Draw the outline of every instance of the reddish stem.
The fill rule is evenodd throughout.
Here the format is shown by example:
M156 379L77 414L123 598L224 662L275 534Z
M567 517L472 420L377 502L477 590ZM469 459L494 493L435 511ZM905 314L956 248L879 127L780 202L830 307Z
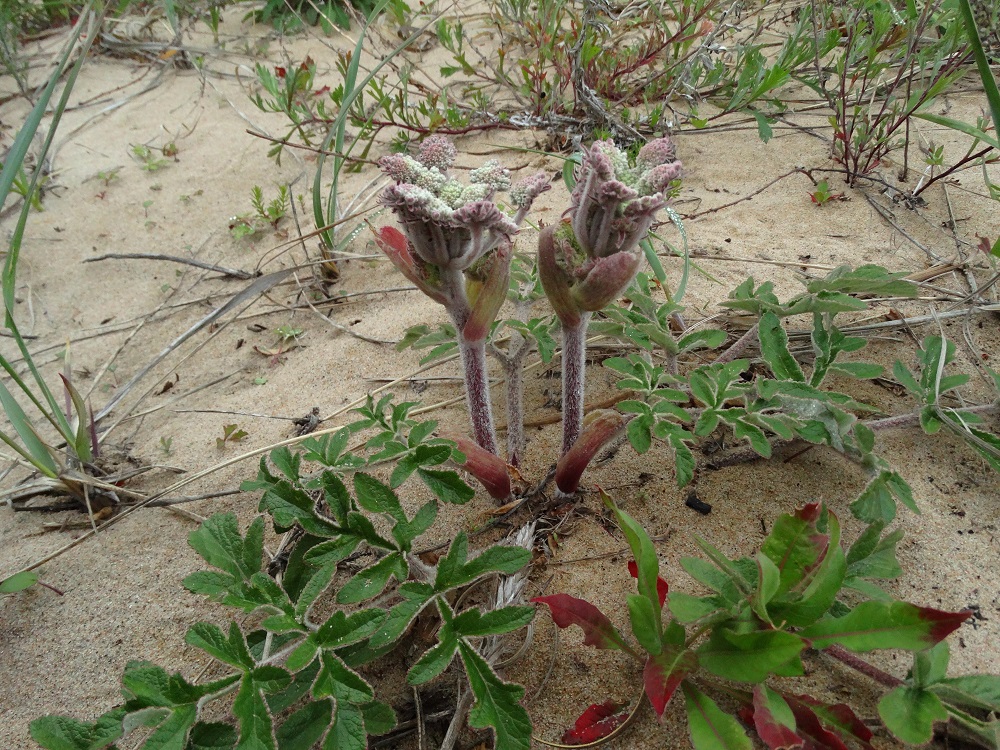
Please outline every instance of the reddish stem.
M562 354L562 401L563 437L562 454L564 455L570 450L580 434L584 412L586 348L586 333L591 313L582 313L579 324L573 327L563 325L562 330L563 349Z
M839 646L833 644L822 651L858 672L867 676L882 686L893 689L905 684L904 681L878 668L854 654Z

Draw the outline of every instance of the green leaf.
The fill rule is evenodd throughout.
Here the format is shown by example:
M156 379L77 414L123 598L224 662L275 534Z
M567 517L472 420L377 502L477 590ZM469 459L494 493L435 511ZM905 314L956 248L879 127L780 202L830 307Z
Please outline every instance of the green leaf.
M369 702L374 699L374 692L371 686L359 675L348 667L337 655L330 651L323 651L320 658L321 668L313 687L313 697L320 698L330 696L334 697L337 701L338 706L343 702L362 704Z
M753 745L740 724L735 718L723 712L713 700L686 681L681 684L684 694L690 734L694 750L752 750Z
M920 688L927 688L945 679L950 656L950 649L947 641L941 641L932 648L914 654L914 665L911 671L911 675L913 687Z
M395 728L397 721L395 713L389 705L378 701L374 701L361 706L366 733L370 735L380 735L388 732Z
M948 712L934 693L922 689L900 686L891 691L880 700L878 707L879 715L891 733L908 744L919 745L929 742L933 735L933 725L935 721L947 721Z
M654 623L649 623L654 626L658 642L661 631L661 625L659 615L662 609L658 593L659 563L655 548L650 538L641 525L625 512L621 511L609 496L601 489L601 494L605 507L611 510L629 545L638 570L637 576L639 593L648 599L653 611L658 614Z
M368 746L362 710L358 706L345 702L338 701L333 725L330 730L323 744L323 750L365 750Z
M453 630L446 625L441 630L438 635L440 641L426 651L407 673L407 681L413 685L422 684L436 677L449 667L458 648L459 641Z
M536 612L535 608L530 606L508 606L482 613L479 609L470 609L455 617L451 625L457 634L464 637L480 637L508 633L526 626L530 623Z
M310 702L290 716L278 728L275 733L278 750L310 750L326 731L331 721L333 708L329 699Z
M30 734L33 740L47 750L99 750L108 746L122 736L122 720L125 715L125 709L116 709L100 718L94 724L82 722L68 717L50 715L33 720L30 725Z
M782 674L790 674L786 670L789 666L800 671L799 655L806 644L796 635L778 630L737 633L720 627L713 629L710 639L697 650L699 664L708 671L720 677L737 681L755 683L763 681L774 672L782 669Z
M760 319L758 330L758 337L760 342L762 355L774 374L779 379L805 382L805 377L800 367L788 349L788 338L777 315L772 312L766 312Z
M499 679L485 660L474 648L462 640L459 644L459 651L465 668L468 681L476 700L469 714L469 725L475 728L493 727L496 735L495 747L499 750L530 750L531 723L526 711L519 703L524 693L524 687L506 683Z
M462 480L456 472L452 471L435 470L420 468L417 472L421 479L438 499L445 503L459 505L465 504L475 496L475 490Z
M388 611L386 620L378 631L371 636L370 645L375 648L386 646L396 641L405 631L423 608L434 597L434 590L431 585L420 582L406 582L399 587L397 594L402 597L403 601L395 605Z
M930 688L946 702L952 705L995 712L1000 712L1000 676L975 674L971 675L943 679Z
M233 704L233 713L239 721L240 733L237 750L276 750L273 734L273 720L252 673L247 673L242 680L241 685Z
M22 571L7 578L0 582L0 593L5 594L10 594L22 591L34 585L38 582L38 575L31 571Z
M211 516L197 529L189 535L189 543L209 564L230 574L235 580L248 580L255 573L261 570L264 523L263 518L258 518L253 521L247 531L245 539L240 535L238 523L235 515L231 513L224 513Z
M358 504L368 512L386 514L398 521L406 521L405 514L398 498L392 489L375 478L363 472L357 472L354 476L354 487Z
M387 585L390 578L394 576L400 581L404 581L408 573L408 567L404 558L399 552L392 552L374 564L361 570L340 589L337 594L337 602L341 604L353 604L369 599L382 593Z
M238 740L238 735L234 728L228 724L212 722L196 722L191 732L186 750L233 750Z
M253 667L254 661L247 648L246 642L239 627L235 622L231 623L228 638L218 626L210 623L201 622L193 625L188 629L185 640L189 644L205 651L217 659L245 671Z
M921 607L904 602L884 602L868 601L859 605L846 616L838 618L826 618L800 632L801 637L811 641L814 648L822 649L832 645L839 645L852 651L862 652L889 648L919 651L934 645L960 626L969 616L968 611L952 613Z
M654 655L659 654L662 648L660 613L658 606L650 602L648 598L640 594L629 594L626 599L633 633L640 644L649 654Z
M438 569L434 585L435 591L442 593L458 586L465 585L488 573L497 572L509 575L515 573L531 560L531 552L522 547L510 546L492 546L467 563L468 547L468 540L465 532L460 532L453 541L447 554L438 560Z

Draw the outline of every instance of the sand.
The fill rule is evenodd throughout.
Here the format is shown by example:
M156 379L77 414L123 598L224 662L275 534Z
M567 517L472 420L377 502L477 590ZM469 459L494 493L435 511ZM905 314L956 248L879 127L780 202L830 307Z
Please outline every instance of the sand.
M336 86L335 54L351 45L342 35L279 37L269 29L242 24L237 13L223 23L223 51L201 25L186 32L185 45L204 52L203 69L97 53L85 65L58 135L42 212L31 216L19 271L17 319L51 385L68 342L75 381L97 410L181 333L252 282L181 264L145 259L88 260L110 253L159 253L266 275L320 257L316 238L289 244L301 231L291 217L240 240L230 234L231 217L250 212L250 187L260 185L268 199L289 183L295 200L307 197L316 159L308 152L287 151L279 167L265 156L270 144L246 131L284 136L287 123L254 107L246 95L256 89L253 64L288 65L312 56L324 81ZM384 291L408 286L363 233L354 240L337 280L325 284L315 269L300 270L239 315L194 335L144 377L104 420L106 446L151 469L126 487L149 495L177 480L292 436L294 419L316 407L327 417L389 380L416 372L420 355L356 337L396 342L412 324L444 322L443 311L416 291ZM872 185L848 188L835 173L820 173L844 199L814 206L809 178L796 172L757 192L796 167L832 169L824 111L790 113L766 146L745 121L676 135L686 174L675 207L685 220L695 264L685 301L689 322L721 313L718 303L748 275L773 282L781 299L802 289L795 272L871 262L911 274L933 265L932 255L966 264L933 282L960 295L992 278L993 270L974 245L1000 234L1000 214L974 169L925 193L927 205L912 211ZM227 623L230 612L182 589L181 580L203 564L186 542L197 521L159 508L141 510L42 566L38 571L61 595L40 587L0 600L0 748L32 748L27 724L49 712L91 719L118 704L121 669L130 661L143 658L196 679L209 659L183 642L186 629L198 620ZM952 638L952 673L1000 672L1000 587L997 574L1000 479L966 446L948 434L931 437L910 428L880 435L880 451L909 481L923 513L900 512L902 577L888 588L903 599L943 609L973 608L977 615ZM656 538L662 573L676 590L698 592L678 561L698 553L693 536L701 535L730 555L752 554L778 516L807 502L824 501L843 520L848 540L861 530L846 507L865 484L861 471L830 450L814 449L785 462L762 461L702 474L696 492L713 510L705 517L686 507L665 451L656 449L640 458L628 448L586 474L585 487L599 482ZM621 656L580 649L579 631L562 632L549 679L553 626L541 612L533 650L506 674L524 683L536 733L554 742L588 703L636 696L640 670ZM588 491L532 579L538 590L584 595L625 627L624 595L632 590L625 563L623 539L600 523L600 500ZM85 513L15 512L0 508L0 579L56 551L88 530ZM962 394L972 404L995 398L980 366L1000 358L996 311L942 320L941 329L958 344L958 369L973 374ZM494 131L458 138L460 168L474 167L496 153L520 175L562 167L557 159L500 150L544 144L545 133ZM801 683L827 697L857 700L863 718L876 716L866 680L815 657ZM617 748L690 747L679 700L658 725L647 708ZM934 325L884 331L864 352L867 359L890 367L896 358L915 363L915 340L939 331ZM438 403L461 395L452 363L395 388L399 399ZM482 522L492 503L483 492L465 509L448 508L427 540L431 545ZM548 399L559 390L558 361L527 375L528 418L556 415ZM255 474L255 457L229 464L180 491L191 495L233 490ZM555 458L559 427L530 428L525 476L541 477ZM245 525L256 514L257 494L246 492L184 505L195 515L234 511ZM841 384L888 415L913 410L912 402L877 384ZM19 96L0 105L0 153L8 148L30 105ZM942 295L932 302L873 304L871 315L884 317L893 306L915 316L951 307ZM172 141L178 150L153 172L131 154L136 143L160 149ZM973 118L985 102L975 89L946 97L952 115ZM540 201L536 218L555 222L568 197L559 183ZM466 429L462 402L434 412L444 428ZM594 365L587 384L594 398L614 388L608 371ZM378 172L370 165L344 181L345 195L362 192ZM918 122L921 137L962 149L952 132ZM891 652L874 660L890 672L904 677L909 657ZM48 60L61 35L28 44L31 60ZM277 355L280 325L301 330L295 347ZM321 314L300 304L342 294L352 296ZM220 449L215 442L234 423L248 436ZM517 248L532 251L536 232L525 229ZM14 92L12 80L0 77L0 99ZM666 260L669 277L679 279L681 262ZM311 229L309 212L298 209L302 233ZM26 477L17 470L3 479L7 488ZM879 173L891 181L899 166L886 164ZM8 212L0 221L5 237L15 220ZM336 427L349 417L341 414L322 426ZM896 747L882 732L878 747Z

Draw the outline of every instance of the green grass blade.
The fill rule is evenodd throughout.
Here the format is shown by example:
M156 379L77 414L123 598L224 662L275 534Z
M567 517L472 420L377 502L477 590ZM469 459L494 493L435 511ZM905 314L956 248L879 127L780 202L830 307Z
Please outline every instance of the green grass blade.
M96 13L91 13L95 3L90 3L81 14L73 33L45 90L16 137L12 154L4 165L3 175L0 179L0 206L4 205L17 172L21 167L31 141L39 127L55 88L66 69L71 55L89 22L90 33L80 46L80 54L68 75L61 96L53 112L52 120L37 162L42 164L50 148L73 87L86 58L90 47L100 31L103 9ZM26 225L31 208L27 199L22 206L18 221L10 240L2 277L2 290L5 309L5 325L11 333L29 369L48 408L44 408L40 400L28 388L26 383L14 374L8 362L4 360L3 365L18 386L56 427L66 441L73 444L73 432L65 415L37 369L13 317L15 298L17 265ZM36 189L41 170L36 168L26 195L32 195Z
M989 61L982 45L969 0L959 0L959 5L967 34L977 65L991 111L994 128L1000 135L1000 91L990 69Z
M993 136L978 128L965 122L929 113L922 112L914 114L916 117L936 124L944 126L963 133L996 149L1000 149L1000 138Z
M47 446L36 433L29 419L6 385L0 380L0 405L21 441L21 447L16 446L7 435L0 433L0 438L19 453L42 473L53 478L58 476L59 470Z
M321 147L317 162L313 186L313 216L318 228L328 226L335 222L339 176L345 161L343 147L350 109L356 99L380 70L420 36L437 18L432 20L417 30L384 57L361 82L357 82L363 42L369 27L392 0L380 0L359 32L359 37L344 82L344 95L337 117ZM324 164L332 144L334 153L333 180L328 194L327 207L325 213L322 204L322 177ZM330 249L336 248L329 230L325 230L320 235L322 242Z

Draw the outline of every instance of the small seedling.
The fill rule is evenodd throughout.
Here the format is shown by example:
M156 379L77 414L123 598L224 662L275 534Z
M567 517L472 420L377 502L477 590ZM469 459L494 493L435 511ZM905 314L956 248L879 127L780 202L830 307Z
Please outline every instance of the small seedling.
M169 163L166 159L156 156L153 149L143 144L137 144L132 146L131 153L141 164L141 169L148 172L154 172L164 167Z
M116 167L105 171L99 171L97 174L97 178L102 181L105 187L109 187L111 183L119 179L119 173L122 167Z
M235 424L223 425L223 436L216 439L217 448L221 450L229 443L239 442L248 437L248 433Z
M290 208L290 203L288 187L284 185L279 186L277 197L266 203L264 197L262 188L255 185L252 189L251 201L258 219L269 224L276 229L278 224L287 214Z
M822 206L831 201L843 201L847 200L844 193L836 193L832 192L827 180L820 180L816 185L814 190L810 195L812 202L818 206Z
M165 455L170 456L173 452L173 446L172 448L173 441L172 437L161 436L159 442L161 452Z

